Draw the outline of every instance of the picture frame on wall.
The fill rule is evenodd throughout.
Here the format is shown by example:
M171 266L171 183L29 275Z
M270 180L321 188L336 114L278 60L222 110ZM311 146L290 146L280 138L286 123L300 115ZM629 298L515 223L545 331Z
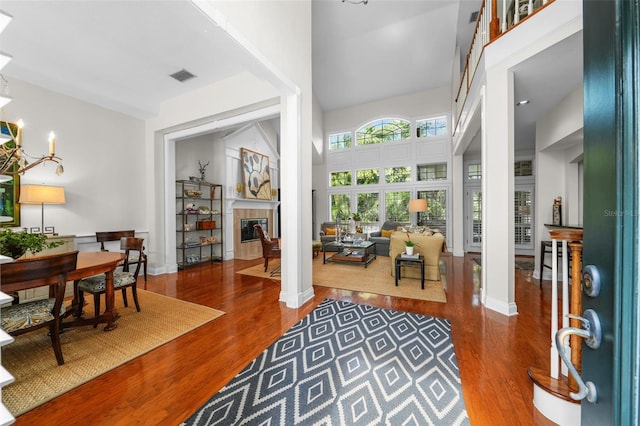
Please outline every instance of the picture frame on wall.
M20 206L19 201L20 177L17 173L12 175L6 175L12 177L11 180L0 182L0 226L5 227L20 227ZM0 132L5 135L17 135L18 129L17 125L13 123L0 122ZM0 160L5 161L7 156L6 151L11 150L15 147L15 141L11 140L0 147ZM12 171L16 171L18 166L15 162L12 167Z
M272 196L271 191L271 183L269 161L269 157L267 156L245 148L241 148L242 176L244 191L244 197L247 199L271 200Z

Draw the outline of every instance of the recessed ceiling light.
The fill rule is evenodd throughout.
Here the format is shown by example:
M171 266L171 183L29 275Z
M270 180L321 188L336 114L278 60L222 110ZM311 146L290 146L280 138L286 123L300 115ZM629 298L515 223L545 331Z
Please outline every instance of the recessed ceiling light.
M526 99L524 100L522 100L516 103L518 104L515 105L520 106L525 105L531 102L529 101L531 100Z

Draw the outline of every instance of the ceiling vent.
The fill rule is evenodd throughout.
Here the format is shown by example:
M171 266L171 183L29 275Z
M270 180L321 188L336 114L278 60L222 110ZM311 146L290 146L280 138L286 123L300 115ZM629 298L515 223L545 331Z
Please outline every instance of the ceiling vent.
M181 70L170 75L170 77L171 77L180 82L183 82L190 79L195 77L195 75L184 69Z
M472 13L471 12L469 23L475 23L477 21L479 13L480 12L476 11Z

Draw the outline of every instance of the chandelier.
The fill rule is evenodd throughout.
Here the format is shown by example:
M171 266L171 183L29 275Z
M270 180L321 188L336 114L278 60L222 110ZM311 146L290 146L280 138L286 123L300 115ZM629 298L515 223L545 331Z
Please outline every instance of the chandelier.
M6 120L4 107L2 107L2 139L0 139L0 181L6 181L11 180L11 176L24 174L28 170L40 164L50 161L58 164L56 170L56 174L60 175L65 171L61 163L62 159L55 155L55 134L50 131L48 140L49 146L49 150L48 155L36 156L31 155L24 150L22 142L22 136L24 124L23 119L19 119L15 126Z
M23 174L28 170L40 164L50 161L58 164L56 171L58 175L62 174L64 170L60 158L55 155L55 134L50 132L48 141L49 143L49 151L48 155L38 156L32 156L25 151L22 144L22 131L25 123L21 119L15 124L10 124L6 118L5 105L11 101L11 97L8 94L8 82L1 73L0 75L1 83L0 98L0 106L2 113L2 122L0 122L0 183L12 180L13 176ZM0 31L1 33L13 18L4 12L0 11ZM0 52L0 70L13 58L10 55Z

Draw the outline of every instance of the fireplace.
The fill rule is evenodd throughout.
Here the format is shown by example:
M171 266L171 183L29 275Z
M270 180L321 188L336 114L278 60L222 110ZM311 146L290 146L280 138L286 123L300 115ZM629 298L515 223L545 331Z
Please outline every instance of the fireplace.
M264 233L268 235L268 218L248 218L246 219L241 219L240 237L241 243L245 243L257 240L259 240L259 235L254 228L254 224L259 224L262 228Z

